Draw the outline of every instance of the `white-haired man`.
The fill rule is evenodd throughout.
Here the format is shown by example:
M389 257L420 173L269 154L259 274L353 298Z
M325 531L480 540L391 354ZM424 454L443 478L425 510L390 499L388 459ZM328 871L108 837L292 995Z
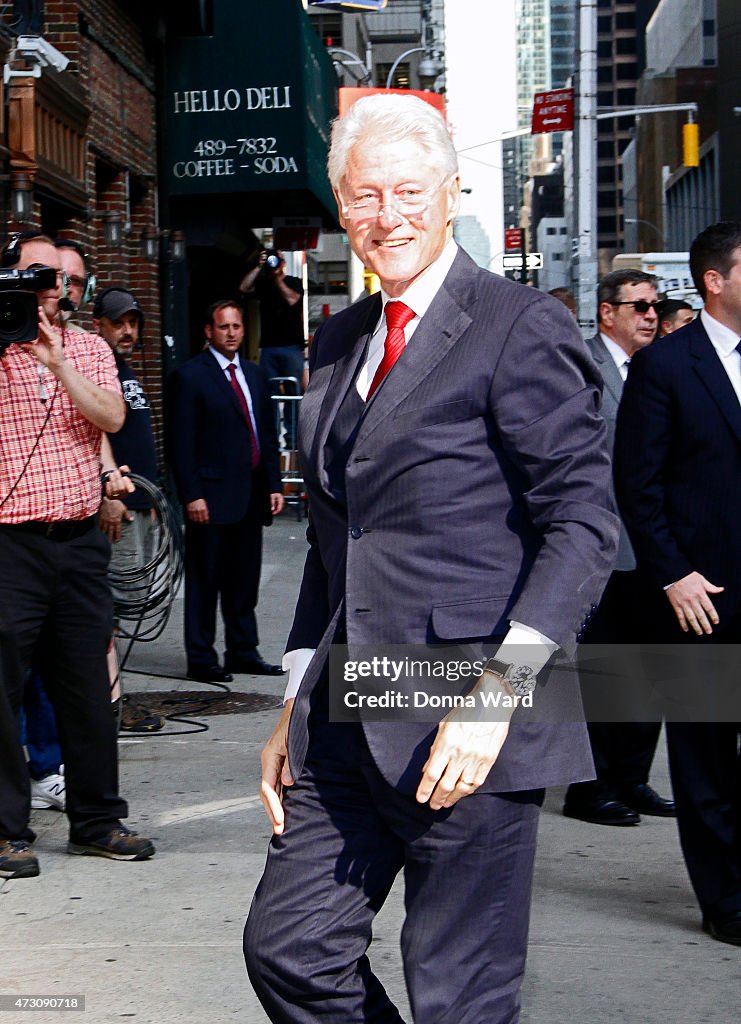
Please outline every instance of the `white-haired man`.
M263 754L262 796L275 833L245 931L245 954L252 982L272 1021L401 1022L366 956L373 920L399 871L405 874L407 915L402 937L406 981L416 1024L462 1021L513 1022L518 1018L538 811L545 786L590 777L591 765L585 725L462 720L455 711L438 724L395 721L336 722L329 712L327 653L332 642L360 645L493 642L497 655L475 682L473 693L526 693L556 647L571 649L599 597L614 558L617 526L609 507L609 463L598 405L597 376L569 314L559 302L481 271L451 240L460 191L455 152L441 116L420 99L390 95L360 100L334 127L328 172L353 252L380 277L382 290L325 322L315 336L299 428L301 461L311 504L310 548L285 662L290 672L285 710Z

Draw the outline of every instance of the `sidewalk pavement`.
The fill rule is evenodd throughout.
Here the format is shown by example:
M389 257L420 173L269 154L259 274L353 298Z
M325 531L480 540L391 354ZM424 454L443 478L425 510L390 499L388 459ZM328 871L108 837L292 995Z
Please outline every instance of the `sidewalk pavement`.
M277 711L204 717L209 731L171 735L189 726L168 724L165 733L120 740L122 794L130 801L130 826L155 839L158 854L148 863L123 863L66 855L66 817L54 811L33 811L41 873L39 878L0 882L0 917L3 939L0 961L0 1024L61 1022L59 1012L34 1012L32 1016L5 1009L8 994L86 996L84 1017L70 1011L61 1021L101 1024L129 1019L138 1024L265 1024L267 1019L250 988L242 960L241 934L251 895L260 876L270 832L258 796L260 749L278 715ZM523 1024L725 1024L738 1018L741 950L712 940L701 932L698 910L683 865L673 819L646 818L638 828L607 828L573 821L560 815L563 790L549 791L542 818L533 904L529 960L523 995ZM278 662L292 614L305 552L304 528L289 511L265 532L265 559L259 616L263 656ZM402 888L397 884L378 919L370 959L409 1021L397 940L403 915ZM181 677L186 669L181 640L182 600L178 600L168 630L155 645L138 645L128 666ZM197 689L197 683L126 674L126 690ZM239 675L231 688L281 696L284 680ZM652 780L663 795L669 790L663 741Z

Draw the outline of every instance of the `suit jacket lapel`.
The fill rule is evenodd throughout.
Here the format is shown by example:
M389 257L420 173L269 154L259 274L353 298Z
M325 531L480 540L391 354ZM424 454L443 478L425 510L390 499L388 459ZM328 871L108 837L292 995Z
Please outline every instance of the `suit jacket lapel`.
M712 344L699 318L694 323L693 335L690 341L690 352L696 372L714 400L737 438L741 443L741 404L717 353Z
M613 359L599 334L589 340L589 346L594 359L598 366L606 389L609 390L616 403L620 404L624 383L620 373Z
M310 455L311 464L317 467L322 487L329 490L329 482L324 465L323 452L332 425L342 402L351 384L381 313L381 300L380 295L358 311L359 315L356 336L352 338L353 330L349 331L348 343L343 353L333 362L313 367L311 374L311 385L302 400L300 419L301 445Z

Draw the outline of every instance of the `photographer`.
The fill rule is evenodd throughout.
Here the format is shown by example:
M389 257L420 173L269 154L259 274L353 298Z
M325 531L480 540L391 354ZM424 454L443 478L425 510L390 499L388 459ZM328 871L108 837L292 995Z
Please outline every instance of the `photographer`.
M20 269L53 268L57 283L38 290L38 336L34 341L4 345L0 363L0 878L32 877L40 871L29 845L36 836L29 827L30 785L19 737L17 717L30 661L35 651L42 654L44 675L58 723L67 785L66 810L70 823L69 852L127 860L146 859L155 852L151 842L128 831L119 820L127 815L127 805L118 795L116 728L111 713L106 653L112 625L112 600L106 574L111 545L96 525L101 495L100 462L101 433L120 430L125 414L113 354L101 338L57 328L63 277L58 251L45 235L20 241L18 260L12 258L13 243L5 249L4 262ZM118 497L128 489L116 473L105 484L108 497Z
M282 253L276 250L263 250L259 255L257 265L244 276L240 284L240 292L246 295L253 295L260 301L260 366L267 377L294 377L298 383L298 390L288 383L284 387L285 394L299 394L304 368L305 339L303 321L303 289L300 279L285 274L285 260ZM294 426L297 411L290 407L296 403L286 402L284 413L284 425L286 432L286 447L295 448Z

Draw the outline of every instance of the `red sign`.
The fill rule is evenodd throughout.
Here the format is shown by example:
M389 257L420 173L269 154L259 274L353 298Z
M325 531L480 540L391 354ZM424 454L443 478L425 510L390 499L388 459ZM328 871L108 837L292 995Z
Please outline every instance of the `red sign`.
M439 111L444 119L446 115L444 96L433 92L404 89L390 89L366 87L340 87L338 91L339 116L342 117L353 103L366 95L396 93L415 96L427 102Z
M532 134L538 134L567 131L573 130L574 110L574 89L562 89L560 90L536 93L534 97L531 130Z
M522 248L522 228L510 228L505 229L504 244L505 251L516 251L520 252Z

